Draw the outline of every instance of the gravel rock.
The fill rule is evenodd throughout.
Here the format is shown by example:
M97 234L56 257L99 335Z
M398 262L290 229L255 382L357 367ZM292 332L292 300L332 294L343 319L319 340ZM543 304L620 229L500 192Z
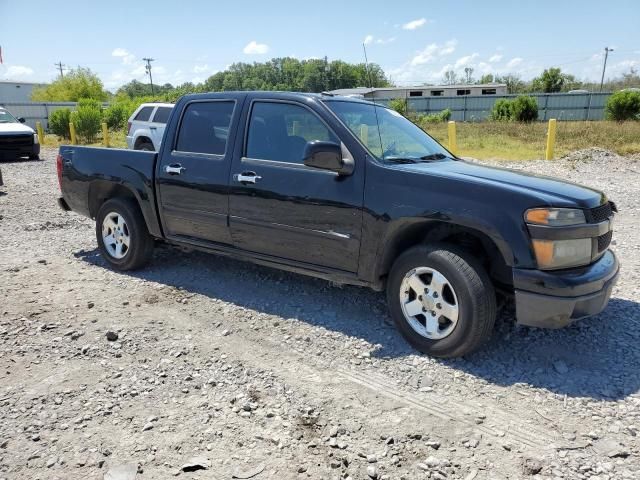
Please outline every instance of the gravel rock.
M55 150L44 147L41 162L2 162L4 186L0 188L0 283L3 293L0 312L0 478L107 478L126 465L122 478L168 478L172 476L230 478L260 471L254 478L349 478L464 479L474 471L477 477L601 480L636 480L640 455L640 234L640 157L621 157L594 150L561 161L501 163L503 167L546 174L603 189L618 206L613 247L624 265L607 309L598 316L555 331L516 326L512 304L506 302L497 320L492 341L473 355L453 360L437 360L421 355L407 345L389 321L384 294L199 253L187 253L159 244L150 267L128 274L109 269L96 248L94 221L59 210L56 204ZM209 472L184 472L185 458L210 457ZM106 342L106 332L120 334Z

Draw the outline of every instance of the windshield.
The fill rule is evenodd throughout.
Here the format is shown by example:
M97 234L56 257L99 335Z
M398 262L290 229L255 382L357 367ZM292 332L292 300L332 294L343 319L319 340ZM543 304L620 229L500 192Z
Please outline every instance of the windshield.
M18 123L17 119L11 115L8 111L4 110L0 110L0 123Z
M352 132L357 136L373 155L380 159L390 161L411 162L438 160L454 156L417 126L398 113L385 107L365 103L341 101L325 101L327 105Z

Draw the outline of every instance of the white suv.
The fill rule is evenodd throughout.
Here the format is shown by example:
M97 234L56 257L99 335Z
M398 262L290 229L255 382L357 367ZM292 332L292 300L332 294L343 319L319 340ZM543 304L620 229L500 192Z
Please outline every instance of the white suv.
M167 122L174 105L169 103L144 103L139 106L129 119L128 124L127 145L129 149L155 151L159 150Z

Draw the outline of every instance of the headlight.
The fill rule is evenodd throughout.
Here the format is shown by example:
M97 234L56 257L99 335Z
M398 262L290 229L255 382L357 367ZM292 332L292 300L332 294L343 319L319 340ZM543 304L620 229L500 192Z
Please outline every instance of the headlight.
M36 133L34 133L33 136L33 140L34 144L38 144L39 142L38 134Z
M532 239L533 247L538 265L539 269L553 269L566 268L580 266L589 264L591 260L592 248L592 238L580 238L582 239L560 240L552 240Z
M527 223L534 224L552 226L567 226L584 224L586 221L583 211L579 209L559 208L533 208L535 209L530 209L525 212L525 220Z

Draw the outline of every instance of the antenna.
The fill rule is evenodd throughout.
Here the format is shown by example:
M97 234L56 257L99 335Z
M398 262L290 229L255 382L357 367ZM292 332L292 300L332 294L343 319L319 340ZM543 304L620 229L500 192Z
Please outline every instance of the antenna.
M368 61L365 42L362 44L364 53L365 61L365 68L366 70L369 83L369 88L373 88L372 82L371 75L368 65Z

